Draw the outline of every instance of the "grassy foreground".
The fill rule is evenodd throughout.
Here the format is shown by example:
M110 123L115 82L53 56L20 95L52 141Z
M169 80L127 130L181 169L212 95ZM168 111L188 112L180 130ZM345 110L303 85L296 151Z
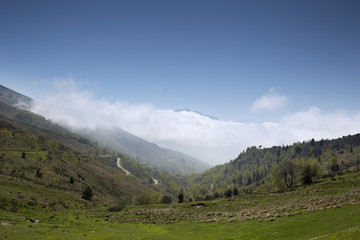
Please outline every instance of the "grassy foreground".
M343 207L338 209L332 209L309 213L304 214L291 217L286 217L275 221L265 222L259 222L256 220L233 222L207 223L179 222L171 224L120 223L116 222L109 223L93 215L89 215L84 212L82 216L77 219L72 216L65 215L58 215L56 220L45 220L38 223L31 223L26 221L23 216L18 216L18 221L15 225L1 226L1 239L111 239L219 239L308 239L312 238L325 239L333 238L340 239L360 239L360 207L358 203L357 205Z
M251 194L232 199L220 199L213 201L197 203L165 204L142 206L131 206L113 211L109 211L111 204L95 199L91 202L86 201L73 194L54 189L47 188L17 179L1 176L0 200L0 239L360 239L360 172L331 179L324 179L311 186L299 188L293 192L275 194L255 195Z

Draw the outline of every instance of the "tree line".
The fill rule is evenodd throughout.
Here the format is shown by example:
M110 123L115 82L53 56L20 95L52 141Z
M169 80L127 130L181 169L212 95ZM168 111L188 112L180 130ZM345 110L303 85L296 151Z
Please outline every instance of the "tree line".
M235 159L227 163L216 166L200 174L192 174L187 178L186 187L186 198L202 200L226 196L228 189L236 189L241 193L247 193L255 191L271 191L282 190L294 187L299 184L311 184L315 178L325 176L331 173L346 170L355 166L360 166L360 134L341 137L337 139L327 140L322 139L317 141L313 139L284 146L274 146L270 148L265 148L253 146L246 149Z

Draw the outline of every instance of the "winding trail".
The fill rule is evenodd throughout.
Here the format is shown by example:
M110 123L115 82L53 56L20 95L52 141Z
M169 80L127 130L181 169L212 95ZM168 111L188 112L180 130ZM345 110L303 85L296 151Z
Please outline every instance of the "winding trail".
M130 172L121 166L121 158L117 158L117 164L116 162L117 167L124 171L127 176L130 175ZM159 182L157 179L151 178L154 182L154 185L157 185Z
M152 178L153 182L154 180L154 185L156 185L160 182L156 179Z
M119 168L124 171L126 175L130 175L130 172L124 168L122 167L120 163L121 163L121 159L119 158L117 158L117 164L118 168Z

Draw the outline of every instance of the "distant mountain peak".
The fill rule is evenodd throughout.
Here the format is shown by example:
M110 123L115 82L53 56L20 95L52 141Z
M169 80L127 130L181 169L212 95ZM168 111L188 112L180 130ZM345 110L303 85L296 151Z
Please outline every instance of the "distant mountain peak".
M184 109L178 109L174 111L177 112L190 112L198 114L202 116L207 117L214 120L220 120L218 119L220 118L209 115L201 113L202 112L192 110L187 108L182 108Z

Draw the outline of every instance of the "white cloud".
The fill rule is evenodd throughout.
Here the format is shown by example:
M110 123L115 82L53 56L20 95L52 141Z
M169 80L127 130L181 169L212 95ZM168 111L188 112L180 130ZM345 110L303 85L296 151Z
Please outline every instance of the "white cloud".
M266 111L272 111L280 109L286 106L287 105L289 100L286 96L277 94L276 93L274 88L271 88L267 94L262 96L255 101L252 106L252 111L256 112L265 110Z
M360 112L353 112L341 111L330 113L325 113L313 106L307 110L289 115L276 122L252 123L247 123L216 120L193 112L156 109L152 104L133 104L121 102L111 103L105 100L96 100L91 92L77 88L73 81L58 81L56 92L48 95L36 104L33 111L43 115L57 122L66 124L74 128L89 128L117 126L149 141L189 154L209 163L216 164L222 163L235 158L241 151L250 146L259 146L270 147L274 145L291 144L297 141L326 138L334 138L360 132ZM269 95L274 95L271 90ZM282 98L280 95L280 103Z

